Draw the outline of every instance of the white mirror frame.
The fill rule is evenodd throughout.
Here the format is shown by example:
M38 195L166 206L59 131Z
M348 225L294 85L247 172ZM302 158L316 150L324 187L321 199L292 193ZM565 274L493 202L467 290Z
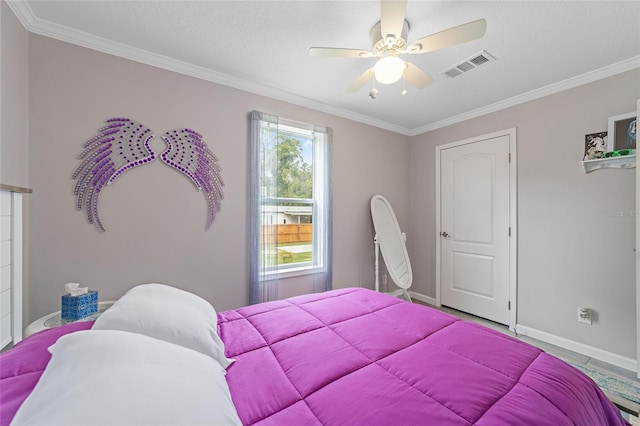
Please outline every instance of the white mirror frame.
M403 294L411 301L407 290L411 287L413 278L411 265L406 247L406 236L401 230L395 215L393 209L387 199L381 195L374 195L371 200L371 213L376 235L375 234L374 242L376 246L376 291L378 291L378 272L378 246L384 258L388 273L395 284L403 290Z

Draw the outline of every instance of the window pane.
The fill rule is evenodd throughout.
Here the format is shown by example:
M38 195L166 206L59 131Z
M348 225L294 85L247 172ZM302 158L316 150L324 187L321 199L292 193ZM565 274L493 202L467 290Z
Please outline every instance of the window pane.
M313 178L312 141L296 135L280 134L277 146L277 187L278 197L283 198L297 198L308 199L312 198Z
M263 205L262 210L263 221L261 238L263 250L262 255L264 264L274 268L310 266L313 259L313 207L311 202L294 203L290 202L277 202L269 205Z
M295 267L312 266L313 258L313 140L311 134L307 135L302 132L294 132L292 127L285 130L280 129L277 140L270 144L263 144L263 163L265 172L262 181L263 195L267 198L262 211L263 264L269 268L276 269Z

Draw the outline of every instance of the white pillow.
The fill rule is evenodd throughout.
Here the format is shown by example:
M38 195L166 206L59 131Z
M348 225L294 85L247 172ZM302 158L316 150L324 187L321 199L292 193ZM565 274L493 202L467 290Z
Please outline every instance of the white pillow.
M224 344L217 333L217 313L210 303L198 296L176 288L161 284L144 284L132 288L97 319L92 329L97 330L119 330L142 334L193 349L217 360L223 368L227 368L234 360L226 358L224 352Z
M85 330L63 336L50 349L52 357L35 388L16 413L11 425L76 425L80 426L103 425L241 425L231 398L225 378L225 370L211 358L195 351L143 335L119 331L107 331Z

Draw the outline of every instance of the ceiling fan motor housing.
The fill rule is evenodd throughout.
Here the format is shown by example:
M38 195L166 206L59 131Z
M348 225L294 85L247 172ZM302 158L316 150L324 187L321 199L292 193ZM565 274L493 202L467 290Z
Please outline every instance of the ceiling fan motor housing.
M373 51L376 55L383 56L387 55L390 53L397 54L397 51L405 49L407 44L406 41L408 33L410 27L408 21L405 20L400 37L386 37L389 35L381 35L381 21L377 22L371 30L370 35Z

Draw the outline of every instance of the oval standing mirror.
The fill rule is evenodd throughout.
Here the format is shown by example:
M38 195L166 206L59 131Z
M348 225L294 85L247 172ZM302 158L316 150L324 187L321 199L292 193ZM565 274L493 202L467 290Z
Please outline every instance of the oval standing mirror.
M371 200L371 213L376 235L375 241L376 247L376 291L378 280L378 264L377 247L379 247L386 265L389 275L394 283L403 290L403 294L409 301L411 300L407 291L410 287L412 283L412 271L405 243L405 236L401 231L397 219L391 206L387 199L380 195L374 195Z

